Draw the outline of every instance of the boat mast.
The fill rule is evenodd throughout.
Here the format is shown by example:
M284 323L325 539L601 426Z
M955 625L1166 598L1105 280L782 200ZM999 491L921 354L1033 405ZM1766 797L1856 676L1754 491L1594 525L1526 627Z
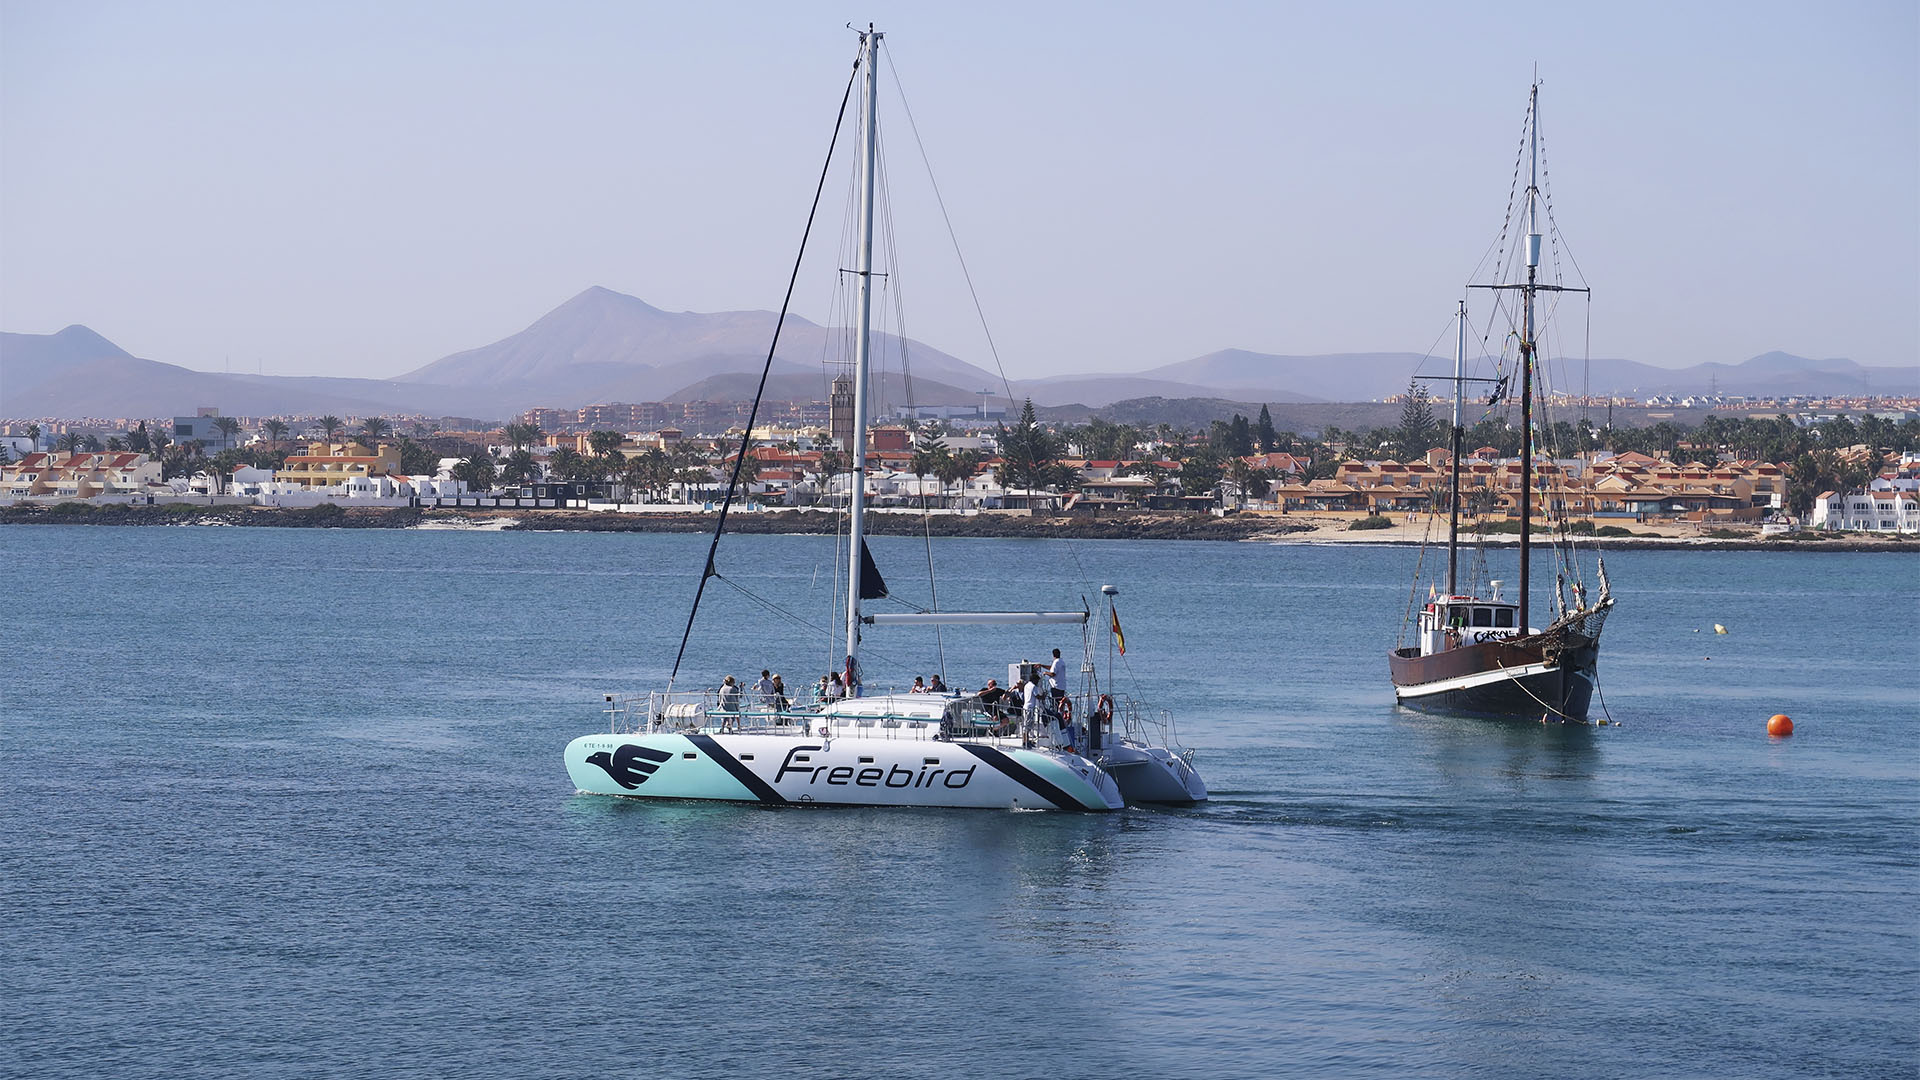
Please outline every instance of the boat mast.
M846 675L857 679L861 589L864 566L865 487L867 468L868 383L870 362L872 263L877 144L876 122L877 50L883 35L870 28L863 38L863 108L864 120L859 243L857 270L858 310L850 455L852 464L849 539L848 586L845 633Z
M1523 322L1520 346L1522 426L1520 511L1521 515L1518 620L1520 635L1528 634L1532 495L1532 414L1531 371L1535 349L1534 330L1534 305L1542 240L1538 217L1538 82L1530 90L1531 122L1529 128L1530 158L1529 186L1527 190L1527 281L1523 291Z
M1447 593L1449 597L1458 594L1457 579L1457 567L1461 456L1463 442L1462 415L1467 320L1465 302L1463 298L1459 304L1451 438Z

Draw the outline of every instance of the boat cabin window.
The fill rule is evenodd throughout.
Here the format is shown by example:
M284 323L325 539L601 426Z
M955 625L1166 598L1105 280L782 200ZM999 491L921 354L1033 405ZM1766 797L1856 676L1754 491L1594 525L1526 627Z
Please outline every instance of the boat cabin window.
M1472 620L1471 625L1475 627L1490 627L1494 625L1492 619L1492 610L1485 607L1474 607L1472 611Z
M1505 608L1499 608L1494 611L1496 627L1510 628L1514 626L1515 613L1513 609Z

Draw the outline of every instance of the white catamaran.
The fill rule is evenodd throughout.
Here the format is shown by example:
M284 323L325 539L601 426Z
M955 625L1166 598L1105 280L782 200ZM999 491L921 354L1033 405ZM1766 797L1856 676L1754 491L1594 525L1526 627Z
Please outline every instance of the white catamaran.
M1206 788L1171 736L1170 721L1102 688L1090 661L1081 663L1082 684L1077 695L1063 685L1015 710L996 694L861 693L860 647L863 630L891 625L1079 624L1091 658L1091 611L967 612L862 612L862 602L885 596L885 586L865 544L876 154L877 57L883 34L863 32L856 74L861 83L862 135L851 461L843 662L837 675L844 690L810 703L745 696L738 687L687 691L668 690L630 699L609 697L610 730L574 739L564 752L569 776L582 792L645 798L748 801L769 804L960 807L1106 811L1134 802L1194 803L1206 798ZM734 477L713 538L717 546L754 426L750 415ZM1030 665L1011 665L1009 677L1032 675ZM700 588L714 573L711 548Z

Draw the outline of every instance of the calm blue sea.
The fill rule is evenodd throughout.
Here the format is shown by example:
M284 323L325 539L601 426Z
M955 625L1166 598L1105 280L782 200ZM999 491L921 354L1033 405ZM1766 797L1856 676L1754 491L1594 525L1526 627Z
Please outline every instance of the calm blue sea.
M788 1077L1824 1077L1914 1076L1920 1058L1920 730L1912 661L1920 638L1920 560L1906 555L1620 551L1608 563L1621 600L1602 654L1604 705L1620 726L1587 730L1434 718L1394 709L1383 662L1405 611L1413 552L1400 548L1005 540L937 542L941 606L1071 606L1119 584L1129 688L1173 710L1216 798L1206 807L1097 816L650 804L573 794L559 757L569 738L602 727L601 695L655 687L672 665L704 537L213 528L0 527L7 647L0 699L0 1074L27 1077ZM801 684L827 670L833 553L823 537L735 537L726 544L686 662L698 681L770 668ZM945 668L949 682L976 686L1014 659L1081 642L1031 629L873 632L869 684ZM875 552L899 595L926 600L926 545L881 537ZM1775 742L1763 730L1773 712L1792 714L1800 733Z

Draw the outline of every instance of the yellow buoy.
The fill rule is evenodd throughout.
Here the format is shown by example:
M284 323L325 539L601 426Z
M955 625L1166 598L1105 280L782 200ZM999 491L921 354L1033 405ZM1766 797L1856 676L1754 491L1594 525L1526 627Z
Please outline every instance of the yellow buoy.
M1724 625L1716 623L1714 626L1714 632L1717 634L1727 634L1728 630Z
M1767 727L1769 737L1782 738L1793 735L1794 726L1792 721L1786 714L1776 714L1770 718Z

